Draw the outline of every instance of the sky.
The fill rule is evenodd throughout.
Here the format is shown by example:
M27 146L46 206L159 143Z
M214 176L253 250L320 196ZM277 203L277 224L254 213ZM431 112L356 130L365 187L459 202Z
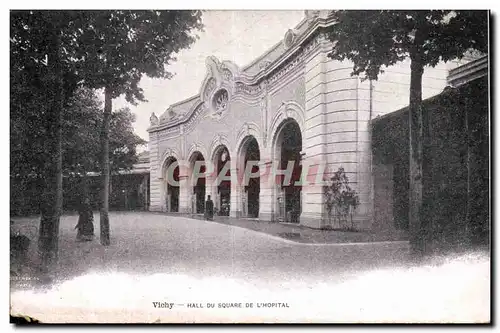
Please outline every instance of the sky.
M202 18L205 27L203 32L198 32L199 39L188 49L181 51L177 56L177 61L169 66L168 70L176 75L170 80L143 78L140 85L148 102L141 103L136 106L130 105L123 98L117 99L114 103L114 110L127 105L136 115L135 132L145 140L149 140L148 131L150 113L154 112L159 117L172 104L192 96L198 93L206 73L205 59L212 54L220 60L230 60L242 67L246 65L269 49L276 43L282 40L287 30L296 26L304 17L304 10L259 11L239 10L211 10L203 13Z

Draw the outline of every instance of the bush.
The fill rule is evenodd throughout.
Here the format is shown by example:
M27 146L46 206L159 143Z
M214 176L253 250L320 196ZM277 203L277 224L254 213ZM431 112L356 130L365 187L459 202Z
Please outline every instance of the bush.
M326 187L325 194L325 202L330 222L332 222L332 218L337 222L340 229L345 230L355 230L352 216L354 212L359 205L359 198L356 191L349 186L349 180L343 168L341 166L330 180L330 185Z

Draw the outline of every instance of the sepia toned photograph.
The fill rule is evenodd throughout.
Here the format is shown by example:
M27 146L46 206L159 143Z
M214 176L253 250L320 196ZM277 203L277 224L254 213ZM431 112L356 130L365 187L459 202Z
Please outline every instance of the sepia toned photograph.
M50 10L10 8L9 12L10 108L10 278L10 324L266 324L491 324L491 180L490 29L492 13L488 10L360 10L349 9L276 10L162 9Z

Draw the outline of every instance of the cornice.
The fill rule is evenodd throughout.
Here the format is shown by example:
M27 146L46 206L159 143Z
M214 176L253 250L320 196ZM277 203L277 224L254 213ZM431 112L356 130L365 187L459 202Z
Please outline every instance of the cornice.
M330 19L317 17L312 20L309 20L310 24L301 34L296 36L293 43L286 51L255 75L250 75L233 68L228 68L234 75L230 78L223 78L232 80L234 90L230 94L233 100L241 100L247 103L252 104L257 103L262 97L268 86L272 85L295 70L306 56L316 47L320 44L317 37L325 28L335 23ZM207 100L208 96L204 96L204 88L209 80L211 75L220 75L209 69L208 74L202 84L202 88L199 93L183 101L172 104L175 106L196 99L198 100L189 111L172 121L167 121L150 127L147 132L152 133L176 127L184 124L184 132L181 128L180 133L188 132L195 121L202 112L208 111ZM265 55L271 52L283 42L279 42L262 56L244 68L244 70L254 65L265 58ZM225 61L218 63L227 66ZM299 25L304 24L304 19ZM210 59L214 59L211 55ZM214 94L211 90L210 94Z

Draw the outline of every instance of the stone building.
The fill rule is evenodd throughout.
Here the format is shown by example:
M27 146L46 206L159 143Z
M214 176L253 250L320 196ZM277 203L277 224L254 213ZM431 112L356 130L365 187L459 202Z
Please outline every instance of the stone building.
M352 75L352 63L333 61L327 57L332 45L324 34L324 29L333 23L328 19L328 11L305 11L305 17L298 25L285 32L283 39L245 67L207 55L206 62L206 75L196 95L172 105L158 117L153 113L149 130L150 176L150 210L186 213L202 213L205 199L210 194L219 213L237 217L250 217L268 221L291 222L314 228L322 228L329 224L325 207L324 184L312 181L302 186L294 184L287 186L282 177L277 181L270 181L263 170L271 170L274 164L285 170L287 161L294 161L292 179L300 178L301 166L309 165L307 176L314 178L318 173L327 178L340 167L344 168L353 187L359 194L360 204L355 213L354 220L358 229L373 229L373 192L370 121L376 117L405 107L409 100L409 62L404 62L386 69L377 81L362 80ZM457 64L440 64L434 68L426 69L423 82L423 97L427 98L440 93L445 88L448 70ZM251 179L247 184L240 179L248 161L257 160L261 177ZM210 162L216 171L200 178L193 176L195 161ZM186 167L168 168L176 162ZM217 179L221 174L226 176L225 180ZM225 166L227 172L217 173ZM174 182L166 181L170 175Z

